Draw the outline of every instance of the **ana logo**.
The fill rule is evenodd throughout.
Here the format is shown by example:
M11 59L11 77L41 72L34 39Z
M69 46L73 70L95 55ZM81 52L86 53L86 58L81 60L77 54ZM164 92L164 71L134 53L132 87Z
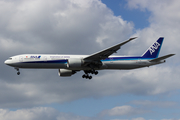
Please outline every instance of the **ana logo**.
M41 56L32 56L29 58L41 58Z
M151 56L155 51L156 50L157 50L160 45L158 42L155 42L149 49Z

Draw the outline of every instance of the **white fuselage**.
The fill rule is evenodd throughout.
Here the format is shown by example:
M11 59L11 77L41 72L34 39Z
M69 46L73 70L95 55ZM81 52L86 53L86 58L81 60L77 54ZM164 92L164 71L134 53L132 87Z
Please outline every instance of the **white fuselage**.
M88 74L93 74L97 75L98 73L97 69L98 70L108 69L127 70L139 68L143 67L147 67L165 62L164 58L165 59L174 55L176 54L170 54L160 57L158 57L163 41L164 37L161 37L155 42L140 56L111 56L112 54L117 52L123 45L131 41L137 37L135 37L115 45L90 55L74 55L52 54L26 54L18 55L11 57L7 60L5 61L5 65L6 64L13 67L17 70L17 75L21 75L20 74L19 68L26 68L47 69L58 69L58 75L64 77L70 76L74 74L78 71L79 71L83 70L85 74L81 76L83 77L81 78L91 79L93 78Z
M89 55L70 55L52 54L21 54L23 55L19 55L11 57L7 60L4 63L8 65L17 68L28 68L47 69L60 69L79 70L86 70L90 69L89 67L85 66L78 67L76 68L72 67L68 67L67 63L69 59L75 58L82 59L88 56ZM144 67L153 65L163 63L163 61L157 62L149 62L149 59L145 59L141 57L120 56L119 56L109 56L109 57L103 60L101 60L102 64L103 65L99 68L94 68L98 70L103 69L132 69Z

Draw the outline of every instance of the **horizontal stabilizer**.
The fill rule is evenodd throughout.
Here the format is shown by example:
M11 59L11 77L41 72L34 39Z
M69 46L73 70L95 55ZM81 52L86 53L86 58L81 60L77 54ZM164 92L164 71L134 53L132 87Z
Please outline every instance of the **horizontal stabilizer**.
M157 62L163 60L172 56L176 54L168 54L170 55L161 56L163 57L156 58L152 60L149 61L151 62Z

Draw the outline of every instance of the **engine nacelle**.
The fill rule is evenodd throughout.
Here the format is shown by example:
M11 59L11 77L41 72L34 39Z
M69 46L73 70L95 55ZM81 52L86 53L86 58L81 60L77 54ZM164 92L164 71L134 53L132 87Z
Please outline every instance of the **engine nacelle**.
M75 71L71 70L63 69L59 69L58 71L58 75L62 77L67 77L72 75L76 73Z
M67 67L70 68L80 68L82 65L83 64L82 59L78 58L70 58L69 60L68 58Z

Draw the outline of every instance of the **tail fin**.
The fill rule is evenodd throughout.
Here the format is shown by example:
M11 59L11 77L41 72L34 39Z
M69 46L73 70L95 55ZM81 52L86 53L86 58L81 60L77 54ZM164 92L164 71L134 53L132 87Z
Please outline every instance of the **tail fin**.
M165 38L161 37L154 43L152 43L154 44L150 46L142 56L144 58L157 58L159 54L163 41L163 39Z

